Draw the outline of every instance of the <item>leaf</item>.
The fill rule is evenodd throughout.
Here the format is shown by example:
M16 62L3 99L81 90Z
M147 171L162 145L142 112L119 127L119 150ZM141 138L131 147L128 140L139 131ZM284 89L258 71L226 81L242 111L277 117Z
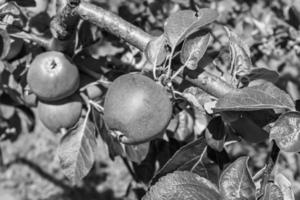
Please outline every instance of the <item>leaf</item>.
M201 135L204 130L205 130L211 119L211 118L205 111L202 105L203 105L208 102L212 102L212 97L199 88L194 87L190 87L186 89L185 89L183 93L183 97L185 97L188 102L192 105L194 114L194 134L197 135Z
M251 71L247 76L249 77L250 81L256 80L258 79L262 79L266 81L273 82L271 83L275 83L277 82L279 78L279 74L276 71L267 69L268 68L255 68L251 70Z
M33 7L38 6L36 4L36 0L25 0L27 1L21 0L14 0L19 6L26 7Z
M281 173L280 173L276 175L275 176L275 182L279 187L281 190L283 195L283 199L286 200L295 200L293 189L293 187L290 181Z
M157 37L149 42L146 47L145 52L147 59L151 64L155 65L159 65L163 63L167 56L167 49L165 48L167 43L166 38L164 34L160 35L162 36Z
M218 16L217 12L215 10L204 8L205 9L200 9L196 12L191 10L182 10L175 13L170 16L167 20L164 27L165 33L166 36L172 49L174 49L184 38L185 37L201 28L202 27L214 21Z
M36 120L33 110L32 111L29 107L21 105L19 106L17 106L19 114L20 114L22 119L26 122L27 126L27 127L30 132L34 130Z
M194 121L190 113L186 110L182 110L182 111L178 113L175 117L179 118L178 119L178 121L176 129L174 132L174 136L173 137L178 141L186 141L192 137L193 135L193 131Z
M153 186L150 189L142 199L143 200L187 200L185 199L194 200L217 200L221 199L219 192L215 185L210 182L210 181L191 172L183 171L177 171L164 177L163 177Z
M104 122L102 114L92 107L92 113L93 121L96 127L97 136L98 140L97 140L100 145L104 145L106 148L104 149L107 149L107 153L113 161L115 157L120 155L124 156L124 151L122 146L118 140L116 138L111 135Z
M214 109L213 108L214 112L233 111L251 111L265 109L282 109L295 110L295 106L293 101L289 95L272 84L273 83L266 82L266 83L259 85L251 87L247 87L242 89L237 89L233 91L228 93L219 99Z
M248 45L242 41L242 40L236 33L232 32L229 28L225 27L224 27L226 31L229 38L229 43L231 58L230 74L232 75L234 81L237 81L233 83L235 85L241 82L244 84L245 80L247 85L249 81L247 77L247 76L252 68L252 63L250 57L250 49ZM242 79L245 78L247 79Z
M1 51L0 54L0 58L1 60L5 58L6 58L6 57L9 53L11 46L10 41L11 39L9 35L6 30L0 29L0 38L1 36L0 41L1 39L0 47Z
M280 187L273 183L268 183L265 188L264 194L262 198L260 199L263 200L284 200L282 191L281 191Z
M288 22L297 29L299 30L300 26L299 28L300 24L300 13L297 8L293 5L289 8L288 12L289 16L289 20Z
M280 142L280 148L285 151L290 151L295 152L300 151L300 147L299 143L300 137L300 113L298 112L288 112L283 114L277 119L277 120L272 127L270 131L270 138L275 140L277 142L275 143Z
M221 117L214 117L210 122L205 132L205 135L208 146L217 151L220 152L223 150L225 139L226 134L225 133L225 126L223 122Z
M231 161L228 154L226 150L224 149L220 152L213 149L209 146L207 146L207 157L219 166L219 168L223 170L225 165L228 165L226 164L231 163Z
M203 151L203 153L197 157L196 157L185 163L176 170L179 171L189 171L197 174L200 176L205 178L209 180L215 184L218 185L220 173L220 167L213 161L208 158L206 154L206 151Z
M169 173L174 171L181 167L183 165L192 160L199 160L203 151L205 150L206 145L205 140L203 136L200 137L200 138L180 148L167 162L156 174L153 178L152 180L152 184L156 182L159 178Z
M185 39L181 52L180 57L181 61L187 68L191 70L195 70L198 66L198 63L205 53L207 49L210 37L210 33L208 33L201 31L203 32L196 32Z
M256 189L253 181L249 172L247 164L248 160L248 157L240 157L234 162L225 169L222 174L220 178L219 188L220 190L221 196L222 196L224 200L243 200L245 199L250 200L256 200L255 195Z
M145 159L148 153L149 149L149 142L145 143L144 143L136 145L125 145L125 150L126 156L129 160L139 164Z
M76 127L68 131L63 137L58 148L58 154L63 172L73 183L79 182L82 178L86 176L92 167L95 160L94 153L94 149L96 149L97 142L96 144L95 126L89 119L89 113L84 117L86 118L81 118Z

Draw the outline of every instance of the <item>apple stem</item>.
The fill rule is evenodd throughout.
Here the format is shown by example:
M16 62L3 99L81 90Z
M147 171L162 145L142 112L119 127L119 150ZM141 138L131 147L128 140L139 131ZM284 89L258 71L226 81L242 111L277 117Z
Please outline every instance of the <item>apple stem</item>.
M55 60L53 59L52 58L50 65L50 69L52 70L56 68L57 64Z

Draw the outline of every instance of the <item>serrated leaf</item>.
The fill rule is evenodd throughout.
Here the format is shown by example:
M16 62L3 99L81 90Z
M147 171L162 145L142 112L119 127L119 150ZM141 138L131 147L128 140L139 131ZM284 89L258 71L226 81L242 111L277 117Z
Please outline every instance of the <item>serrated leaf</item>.
M282 191L281 190L276 184L272 183L268 183L265 188L264 194L262 198L260 199L263 200L284 200Z
M300 113L298 112L289 112L282 114L276 121L270 131L270 138L275 140L277 144L279 142L280 143L279 147L284 151L291 152L296 152L300 151L300 147L299 143L300 137Z
M94 149L96 149L96 145L95 127L93 123L89 119L87 114L85 118L81 118L76 127L68 131L63 137L58 148L58 154L63 172L73 183L79 182L83 177L87 175L90 170L91 169L95 159L94 154Z
M210 181L191 172L183 171L177 171L173 173L163 177L153 186L150 189L142 199L143 200L187 200L185 199L194 200L217 200L221 199L219 192L215 185L210 182Z
M214 112L233 111L251 111L265 109L280 109L295 110L295 106L293 101L289 95L271 83L267 82L266 83L259 85L251 87L245 87L247 88L233 90L233 91L228 93L219 99L214 109L213 108Z
M170 16L167 20L164 27L165 33L168 40L170 44L173 49L187 36L192 33L204 26L214 21L218 16L217 12L215 10L204 8L205 9L200 9L196 12L191 10L182 10L175 13Z
M205 139L202 135L200 138L180 148L167 162L156 174L152 179L152 183L156 182L159 178L167 174L176 170L186 163L189 162L194 159L199 160L203 151L204 151L206 146Z
M183 44L183 46L180 55L181 62L189 69L191 70L195 70L197 68L198 64L198 63L205 53L207 49L210 37L210 33L202 32L195 32L186 38Z
M275 175L275 182L279 187L281 190L283 195L283 199L286 200L295 200L292 184L291 183L283 174L279 173L280 174Z
M125 145L125 150L126 156L129 160L138 164L140 164L146 157L148 153L149 149L149 142L145 142L147 143L144 143L136 145Z
M255 196L256 190L255 185L253 181L249 172L247 164L248 160L248 157L240 157L225 169L222 174L220 178L219 188L220 190L221 196L222 196L224 200L245 200L243 199L252 200L256 200Z

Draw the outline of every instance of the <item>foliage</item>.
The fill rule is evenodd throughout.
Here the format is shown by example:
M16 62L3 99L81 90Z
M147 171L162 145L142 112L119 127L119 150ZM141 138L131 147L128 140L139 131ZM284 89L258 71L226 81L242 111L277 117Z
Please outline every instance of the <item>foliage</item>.
M28 85L26 76L34 63L37 69L44 67L46 61L54 51L64 52L63 62L77 67L81 78L76 81L76 92L74 88L63 88L71 93L64 93L64 99L74 94L79 95L83 106L80 118L74 127L62 127L55 136L60 139L57 153L63 172L72 184L79 185L83 179L89 175L96 164L97 149L100 145L112 160L121 157L133 179L127 191L134 191L136 199L152 200L165 199L294 199L291 183L283 174L275 173L278 162L279 152L299 152L300 146L299 129L299 88L300 20L300 3L280 0L244 2L235 0L217 1L211 0L198 2L194 1L158 0L140 2L132 0L119 3L112 1L104 5L100 1L80 2L69 4L62 0L47 1L43 4L37 1L11 1L1 2L0 8L0 97L0 136L1 142L9 141L14 142L27 132L32 132L36 123L36 107L46 102L55 105L52 99L43 99L31 88L38 85ZM132 97L126 103L128 113L134 113L138 107L148 109L147 117L119 116L123 120L111 119L109 124L105 121L104 102L109 100L106 94L113 82L120 76L135 73L149 77L151 84L165 92L172 103L172 117L166 127L154 127L150 117L159 118L150 105L163 103L151 92L152 97L145 100L143 95L148 91L130 91L122 89L118 105L125 102L125 95ZM262 146L267 155L260 168L256 170L252 163L253 155L242 156L238 153L232 153L235 146L244 143L255 148ZM67 72L58 80L42 86L45 79L35 76L30 76L31 83L39 78L39 86L46 95L51 91L46 86L55 88L60 79L64 87L68 86ZM105 7L119 14L95 12L80 8L85 6L96 10ZM140 137L133 145L123 141L126 134ZM129 122L137 127L135 133L122 133L120 128L127 130ZM157 131L149 137L141 127ZM34 62L36 58L45 52L50 52L50 55ZM147 83L133 80L137 87ZM48 67L57 67L52 61ZM137 189L142 190L142 195L138 194ZM56 93L63 86L57 86ZM150 103L144 103L152 98ZM250 172L256 173L253 177ZM120 17L128 21L124 22Z

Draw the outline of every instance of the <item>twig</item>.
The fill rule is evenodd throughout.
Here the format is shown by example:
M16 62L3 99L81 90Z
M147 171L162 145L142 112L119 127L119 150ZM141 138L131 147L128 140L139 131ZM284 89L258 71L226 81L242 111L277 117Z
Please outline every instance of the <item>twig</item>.
M136 175L130 165L128 160L123 157L122 158L122 159L125 165L128 170L134 181L138 182L138 179Z
M8 167L14 164L22 164L27 166L33 170L42 177L46 179L66 191L72 191L74 188L63 182L63 180L61 180L57 179L47 172L45 171L39 166L35 163L25 158L20 157L15 160L11 162L6 165Z
M268 156L267 161L266 169L265 169L261 186L260 191L260 192L257 199L260 199L264 194L264 190L268 182L273 181L272 172L275 165L278 157L279 155L280 150L274 141L273 140L273 144L272 149Z

